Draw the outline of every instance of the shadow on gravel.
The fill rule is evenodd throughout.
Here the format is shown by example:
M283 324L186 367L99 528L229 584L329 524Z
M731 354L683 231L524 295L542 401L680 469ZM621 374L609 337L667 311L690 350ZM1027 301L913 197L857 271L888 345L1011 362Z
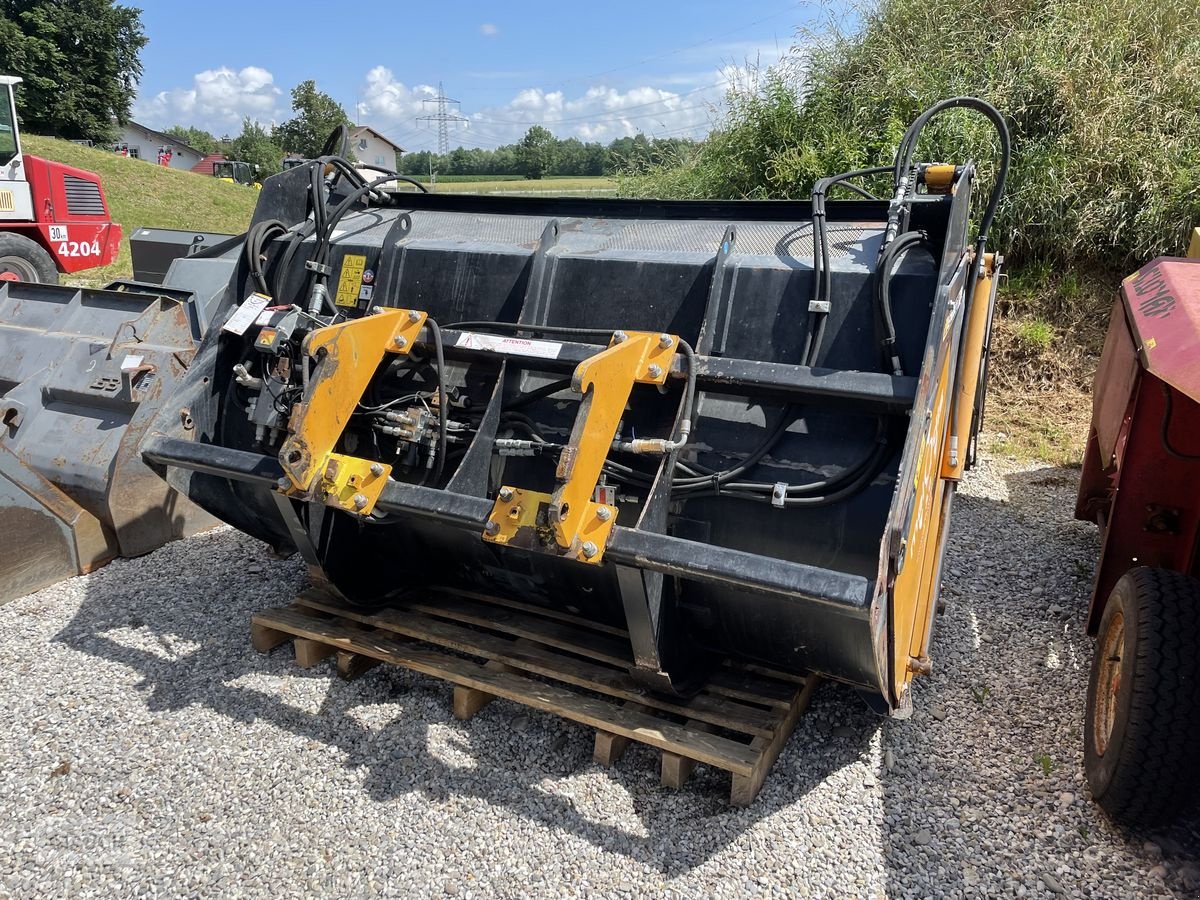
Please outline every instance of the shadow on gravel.
M728 806L729 775L700 765L682 792L660 786L657 753L633 743L622 761L602 775L626 793L636 825L626 809L611 810L571 796L571 777L598 770L592 760L593 730L499 700L464 724L451 717L451 685L393 667L379 666L351 683L336 678L331 660L307 670L296 668L289 644L262 656L249 646L249 617L262 608L286 604L304 584L302 568L293 561L271 561L260 543L225 529L158 550L151 566L143 560L118 561L91 576L87 597L76 616L54 639L72 649L131 668L141 679L136 687L149 711L169 713L200 705L247 726L262 723L341 751L347 769L367 769L362 788L380 804L416 792L435 802L475 797L556 831L566 830L605 850L635 859L667 876L685 873L717 854L762 819L798 801L831 774L861 757L879 723L850 692L823 685L755 805L742 811ZM317 768L288 776L311 784L323 777ZM322 700L307 705L297 698L315 691L294 688L310 682ZM217 745L207 749L239 759L239 747ZM552 792L547 785L567 782L567 791ZM621 791L603 787L604 795L621 798ZM835 727L844 737L831 742ZM382 714L387 723L370 722Z
M884 723L883 828L889 897L925 897L934 885L942 896L1093 896L1142 896L1152 894L1190 896L1187 881L1200 853L1200 816L1154 835L1125 834L1107 821L1091 801L1082 772L1082 723L1092 644L1084 626L1099 541L1093 525L1072 520L1078 471L1046 467L1004 475L1001 501L963 492L956 500L943 584L944 613L935 620L933 676L917 685L913 718Z

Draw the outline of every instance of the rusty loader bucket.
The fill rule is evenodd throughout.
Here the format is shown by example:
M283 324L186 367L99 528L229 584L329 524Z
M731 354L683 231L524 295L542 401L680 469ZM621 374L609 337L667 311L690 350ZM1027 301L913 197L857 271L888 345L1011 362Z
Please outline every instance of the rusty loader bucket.
M651 690L685 695L722 659L733 658L788 672L814 671L853 685L881 712L905 712L911 677L928 669L929 635L952 496L973 449L998 261L985 244L1003 175L971 237L973 163L930 165L913 160L921 126L944 107L970 107L995 122L1008 156L1003 120L986 104L961 98L940 104L910 128L894 164L823 180L809 202L690 202L500 198L383 192L334 157L288 171L266 182L241 259L197 357L161 407L141 449L175 488L219 518L286 551L302 552L315 581L353 604L375 608L412 594L465 593L566 612L629 631L635 674ZM861 179L888 185L882 200L869 195ZM847 185L862 198L826 198Z

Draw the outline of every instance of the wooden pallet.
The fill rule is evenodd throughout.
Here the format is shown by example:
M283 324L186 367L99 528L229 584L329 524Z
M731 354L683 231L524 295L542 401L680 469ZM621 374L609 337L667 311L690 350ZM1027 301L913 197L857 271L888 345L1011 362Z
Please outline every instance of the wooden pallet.
M633 740L661 750L661 783L678 789L699 762L732 772L731 803L742 807L752 802L810 699L818 680L752 667L722 666L699 693L687 700L649 693L627 673L633 659L625 631L563 613L470 593L441 593L371 613L349 609L309 590L288 607L267 610L252 617L252 645L262 653L291 640L298 664L307 667L334 655L339 674L350 679L381 663L395 664L454 683L453 713L466 721L495 698L502 697L595 728L594 759L602 765L613 766Z

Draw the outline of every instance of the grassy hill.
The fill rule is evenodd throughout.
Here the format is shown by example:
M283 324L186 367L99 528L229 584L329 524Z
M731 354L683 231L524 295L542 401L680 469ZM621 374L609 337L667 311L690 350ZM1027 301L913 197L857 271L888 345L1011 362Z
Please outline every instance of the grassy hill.
M26 135L22 139L23 150L30 154L93 172L100 176L113 218L124 227L120 254L113 265L84 272L73 278L95 284L133 275L127 236L140 227L163 227L213 232L239 233L248 225L258 194L253 189L185 171L165 168L145 161L122 157L104 150L84 147L57 139Z

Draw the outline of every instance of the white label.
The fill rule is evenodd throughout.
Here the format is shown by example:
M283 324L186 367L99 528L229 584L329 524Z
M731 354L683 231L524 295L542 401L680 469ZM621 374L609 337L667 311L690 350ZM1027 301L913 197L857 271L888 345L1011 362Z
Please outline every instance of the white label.
M133 372L140 368L143 362L144 357L140 355L134 355L130 354L125 356L121 364L121 372Z
M562 348L562 343L514 337L470 332L465 332L459 336L455 346L469 349L488 350L507 354L538 358L553 359L558 357Z
M224 324L222 330L237 335L243 335L247 329L254 323L260 314L271 302L271 297L258 293L251 293L237 310Z
M51 225L49 228L49 239L53 242L63 242L69 240L68 227L61 225Z

